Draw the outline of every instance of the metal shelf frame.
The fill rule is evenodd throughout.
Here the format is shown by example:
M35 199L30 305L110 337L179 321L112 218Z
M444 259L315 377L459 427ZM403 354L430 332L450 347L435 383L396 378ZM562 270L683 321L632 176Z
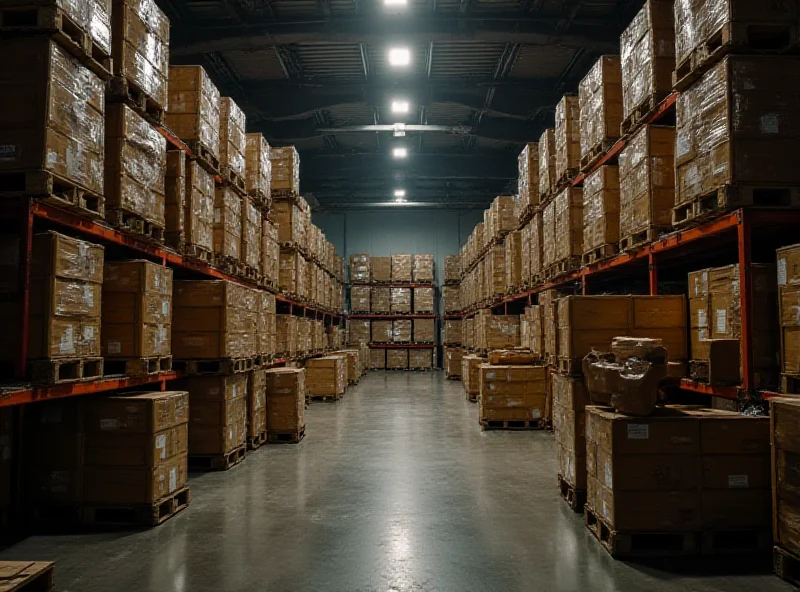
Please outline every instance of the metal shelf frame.
M438 344L432 343L369 343L367 347L374 349L433 349L438 347Z
M375 320L391 320L414 319L437 319L439 315L433 314L349 314L348 319L364 320L368 319Z

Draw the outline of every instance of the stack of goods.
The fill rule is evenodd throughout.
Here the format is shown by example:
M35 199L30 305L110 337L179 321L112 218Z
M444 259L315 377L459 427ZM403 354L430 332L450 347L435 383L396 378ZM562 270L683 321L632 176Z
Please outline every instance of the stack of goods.
M370 369L377 370L386 370L386 350L384 349L372 348L369 350L370 354Z
M271 172L270 147L263 135L259 133L246 133L245 170L245 188L247 193L259 207L268 210L271 204Z
M386 370L407 370L409 367L408 349L386 349Z
M266 405L266 424L268 441L273 443L280 442L299 442L305 434L305 400L306 396L305 379L305 370L297 368L276 368L265 371Z
M490 247L486 255L484 262L484 280L488 293L485 299L498 299L505 295L506 281L506 252L503 244L495 244Z
M339 400L344 394L347 383L347 355L331 355L325 357L309 359L305 364L305 382L308 395L313 399L330 399Z
M301 248L305 248L307 241L307 229L310 224L308 213L294 201L276 199L270 211L270 216L277 225L279 233L279 241L283 247L296 249Z
M726 267L703 269L689 274L689 295L691 338L691 358L690 371L693 378L714 383L739 383L742 379L739 356L742 325L740 282L740 270L738 264ZM751 264L751 272L753 291L748 296L752 313L750 333L753 376L752 388L767 388L778 384L777 353L779 349L776 303L777 282L775 265L769 264Z
M259 291L257 294L258 319L257 332L257 352L260 357L262 362L274 357L277 352L276 301L274 294L264 291Z
M187 158L184 152L179 150L167 151L167 162L165 182L165 205L166 243L189 257L210 261L213 248L214 203L215 195L214 178L196 160Z
M214 207L213 239L214 263L224 270L233 273L237 273L240 267L242 234L242 212L243 200L235 190L226 185L217 185L215 190Z
M513 196L498 196L493 201L489 209L485 213L485 224L488 228L489 235L489 239L497 241L516 228L518 224L515 212L515 202Z
M577 174L580 168L581 149L580 134L580 111L579 100L577 96L564 95L557 105L555 112L555 126L554 133L556 153L555 162L555 175L558 187L562 187L568 184Z
M304 317L297 317L297 328L296 351L299 356L302 356L310 351L311 347L311 320Z
M434 319L413 319L413 341L416 343L435 343L435 327L436 323Z
M371 324L369 320L351 320L348 321L348 344L355 345L362 343L368 344L371 340L370 338L371 332Z
M446 345L462 345L462 326L464 322L460 319L453 320L452 318L444 321L443 343Z
M621 133L628 134L672 92L672 73L675 67L675 23L673 11L674 0L648 0L643 7L622 34L620 39L621 53L622 96L623 104Z
M280 254L280 248L278 240L278 228L270 221L266 215L262 215L262 220L261 267L262 283L265 287L276 288L279 280Z
M75 239L51 231L33 236L31 258L28 356L33 380L51 383L97 378L103 375L103 361L101 357L101 312L104 258L104 247ZM21 336L17 339L7 339L3 357L11 362L16 359L17 352L13 345L21 342ZM4 251L8 253L18 252L18 241L15 237ZM20 261L11 260L6 265L21 265ZM14 288L11 298L17 298L18 291ZM8 287L15 288L13 279ZM14 319L10 326L18 326Z
M270 157L272 168L272 190L273 198L284 197L295 197L299 195L300 191L299 185L300 169L299 155L294 146L288 146L286 147L271 147L270 152Z
M188 361L249 359L255 357L258 349L255 331L258 323L258 291L224 280L181 280L174 282L173 305L172 344L173 355L176 359Z
M277 285L280 291L290 296L297 296L304 291L305 284L304 265L304 261L301 254L296 251L293 250L289 251L280 251L279 257L278 281Z
M551 275L572 271L580 266L581 258L583 251L583 189L569 187L560 192L544 209L542 217L542 267Z
M171 369L172 279L173 273L171 269L148 261L140 260L123 262L105 262L103 273L102 312L102 348L106 374L148 375Z
M278 356L291 357L296 356L298 349L298 316L280 314L276 316L276 347Z
M528 332L529 340L527 344L522 344L523 347L527 347L538 359L545 360L544 337L544 320L543 316L544 310L544 306L538 305L532 305L525 308L524 317L527 322L529 327Z
M459 285L446 285L441 287L443 304L445 314L459 313L462 309L461 302L461 290Z
M445 255L444 272L444 281L445 285L454 285L460 283L460 275L461 271L460 258L458 255Z
M606 55L599 59L579 85L579 105L581 117L581 166L585 168L589 166L610 148L619 137L622 120L622 96L621 63L619 56Z
M477 402L480 392L480 367L487 359L477 355L464 355L462 358L462 365L461 374L464 386L465 393L467 401Z
M585 424L585 409L590 400L582 378L554 373L550 376L553 402L552 413L553 429L557 446L556 452L559 484L563 493L567 493L565 499L569 500L574 511L581 512L586 499L587 482Z
M605 165L585 177L583 191L583 264L588 265L613 255L617 253L620 236L620 195L619 166Z
M263 238L262 215L261 211L249 197L242 197L242 225L240 254L242 263L246 265L246 277L253 279L257 279L260 274L260 270L262 265L262 248Z
M413 280L415 283L432 284L435 278L435 269L434 256L431 254L415 254L413 257Z
M538 143L528 143L520 154L518 160L518 217L523 222L530 218L533 209L539 202L539 147Z
M779 307L782 389L783 393L798 392L796 388L800 379L800 316L797 312L800 301L800 245L794 245L777 250L777 275L779 295ZM750 310L758 310L757 302Z
M352 313L370 313L371 309L370 304L371 289L369 285L352 285L350 289L350 309Z
M555 138L554 129L547 129L542 135L538 143L539 153L539 204L546 204L556 189L557 181L555 171Z
M388 283L392 281L392 257L376 257L372 256L370 261L371 267L371 278L373 283Z
M346 367L346 377L348 385L354 385L358 383L361 375L361 366L359 358L361 352L357 349L349 349L336 352L347 356Z
M466 349L471 350L476 348L476 338L475 327L476 323L474 317L472 318L463 319L462 326L462 341Z
M390 343L393 339L393 322L390 320L372 320L371 335L372 339L370 340L374 343Z
M559 335L558 324L558 304L559 296L556 290L547 290L539 294L539 303L542 322L542 332L543 338L542 355L549 365L554 366L558 364Z
M506 236L505 243L505 270L506 274L505 283L507 294L514 294L518 292L522 286L522 232L518 231L513 231Z
M627 250L645 243L649 243L657 237L658 232L670 229L672 220L671 207L675 193L675 127L647 125L640 129L630 140L619 156L620 216L619 229L621 250Z
M412 280L412 254L393 254L391 257L391 282L410 283Z
M132 230L159 240L164 239L165 220L166 139L139 114L125 104L107 104L105 127L105 179L106 219L114 226Z
M410 314L412 309L411 304L412 288L391 287L390 290L390 312L394 314Z
M169 94L169 103L166 119L167 126L191 149L194 156L206 167L212 170L217 170L219 165L220 97L219 91L201 66L170 66L168 90Z
M392 342L397 343L409 343L412 339L412 319L398 319L393 321L392 322Z
M423 371L432 369L434 365L433 360L434 348L421 348L419 349L412 349L408 350L408 368L414 370L421 370Z
M256 369L248 372L247 385L247 441L248 449L252 450L257 448L266 441L266 369Z
M369 254L354 254L350 256L349 273L351 284L368 284L371 280L371 259Z
M220 171L223 181L244 192L246 191L245 172L245 154L247 150L247 142L245 134L246 124L246 116L239 106L229 97L221 97L220 102Z
M748 416L723 411L675 407L659 408L650 417L630 417L606 408L588 406L586 410L587 474L586 523L613 557L633 556L648 551L652 554L655 545L663 551L684 554L715 554L738 551L727 531L747 533L747 549L762 552L770 548L771 494L768 468L770 461L769 418Z
M481 364L479 368L479 388L480 400L479 421L482 429L527 427L539 429L543 427L547 397L547 370L545 366Z
M415 287L413 290L413 310L414 314L434 314L434 300L435 288L431 287Z
M543 259L543 211L535 213L529 224L529 247L530 251L529 258L529 276L531 284L540 283L541 275L544 270Z
M483 310L475 317L477 342L476 347L482 350L502 349L518 347L520 343L519 327L520 320L518 315L493 315L487 310Z
M462 370L462 361L465 354L464 350L459 347L444 347L444 369L446 378L448 379L461 380Z

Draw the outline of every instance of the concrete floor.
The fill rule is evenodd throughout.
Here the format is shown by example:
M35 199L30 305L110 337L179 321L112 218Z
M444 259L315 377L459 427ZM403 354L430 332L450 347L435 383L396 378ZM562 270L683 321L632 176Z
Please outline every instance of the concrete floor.
M372 373L338 403L314 403L308 411L307 436L300 445L269 446L257 451L229 473L198 474L191 477L192 501L190 508L156 529L134 532L32 537L0 554L0 559L55 560L57 589L62 592L184 592L331 592L626 591L787 591L793 589L770 574L768 561L753 567L734 560L721 565L638 565L614 561L605 553L557 494L552 435L544 432L481 432L477 422L477 406L464 401L461 382L444 381L442 373L389 373ZM729 573L734 565L740 575L709 575Z

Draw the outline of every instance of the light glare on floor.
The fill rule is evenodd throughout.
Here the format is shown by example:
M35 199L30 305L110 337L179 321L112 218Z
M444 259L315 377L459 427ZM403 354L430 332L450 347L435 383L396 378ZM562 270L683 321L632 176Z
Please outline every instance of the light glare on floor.
M393 148L393 154L394 158L405 158L408 156L408 152L406 148L403 147Z
M410 64L410 49L402 47L398 47L396 48L391 48L389 51L388 57L390 65L398 67L402 66L406 66Z
M404 114L409 112L410 106L408 101L396 100L392 102L391 108L393 113L400 113Z

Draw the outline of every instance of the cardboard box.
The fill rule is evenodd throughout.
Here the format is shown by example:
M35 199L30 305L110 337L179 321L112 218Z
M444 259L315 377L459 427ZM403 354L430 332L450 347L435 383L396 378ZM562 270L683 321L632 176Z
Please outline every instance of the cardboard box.
M390 290L390 311L393 313L411 313L412 307L412 288L407 288L393 287L388 289Z
M412 339L412 319L397 319L392 322L392 342L410 342Z
M169 76L168 93L169 98L166 116L166 124L181 140L199 144L214 158L218 158L220 145L219 135L220 127L220 93L202 66L179 66L171 65L168 71Z
M242 227L243 223L242 218L242 198L231 187L224 185L217 185L215 189L213 235L213 251L215 256L237 260L241 260Z
M308 226L305 213L294 203L289 201L280 200L274 201L269 214L278 227L278 239L280 243L294 243L305 247L306 241L306 228Z
M435 310L434 302L435 298L435 288L431 287L415 287L413 290L413 312L416 314L432 314Z
M391 281L396 282L412 282L412 254L391 254Z
M305 362L305 383L308 394L312 396L331 396L337 398L343 395L347 384L346 373L346 355L332 355L324 357L310 359Z
M467 398L476 397L480 394L480 366L487 360L477 355L464 355L462 358L462 371L461 373Z
M579 85L579 105L581 117L581 157L584 164L591 160L593 155L605 150L620 136L620 128L622 121L622 88L620 56L606 55L600 57Z
M585 422L585 408L588 402L588 394L581 378L552 373L550 378L553 396L553 427L557 446L557 456L559 475L576 489L587 489Z
M580 167L581 150L580 137L580 124L581 116L579 98L573 95L564 95L556 106L555 113L555 124L554 135L556 151L555 164L555 176L560 181L565 181L576 175Z
M505 243L505 268L506 274L505 283L507 293L511 294L520 289L522 284L522 243L523 237L521 231L513 231L506 236Z
M460 257L457 255L446 255L444 259L444 271L445 275L444 280L445 283L456 283L460 282L461 274Z
M382 370L386 369L386 350L382 348L370 348L370 369L378 370Z
M276 315L276 316L276 323L277 337L276 341L278 353L293 356L298 352L298 318L293 315Z
M248 375L243 373L229 376L204 376L190 377L186 382L190 398L189 443L189 455L223 455L245 444L247 432L247 403Z
M266 369L257 369L248 373L247 386L247 437L252 440L257 439L267 430L266 409Z
M386 349L386 369L398 370L403 369L407 369L409 365L408 349Z
M369 313L371 309L370 306L371 290L371 286L353 285L350 289L350 310L354 313Z
M250 197L242 197L242 223L240 253L241 261L254 270L260 270L262 263L262 251L261 253L263 239L262 216L261 210L254 203Z
M461 319L455 320L450 319L444 321L443 338L443 343L450 345L460 345L463 343L462 330L464 321L460 320Z
M444 369L447 378L460 378L462 375L462 361L466 351L461 348L455 347L444 347Z
M298 196L300 193L299 181L300 161L299 154L294 146L287 146L285 147L271 147L270 152L270 158L272 165L272 189L278 191L293 192Z
M460 286L454 285L447 285L441 287L443 304L445 313L455 313L460 312L462 308L461 299L461 290Z
M305 382L305 370L297 368L276 368L265 371L266 393L267 427L268 433L295 433L301 431L305 426L305 399L306 395Z
M349 273L351 284L361 283L369 283L371 280L371 258L369 254L354 254L350 256Z
M435 270L434 255L430 254L415 254L413 257L413 281L416 283L433 283L435 278Z
M246 133L245 138L245 184L248 195L253 196L263 201L271 201L271 171L270 146L262 134L258 133Z
M247 142L245 134L246 126L246 116L240 107L229 97L220 97L220 166L223 171L231 171L244 181L245 175L245 154L247 150Z
M539 157L538 174L539 181L538 188L538 203L545 203L554 190L556 189L557 181L555 165L556 156L555 139L555 130L551 128L544 131L539 141L538 146Z
M583 194L583 251L588 254L605 245L610 245L609 249L601 255L610 255L616 252L620 236L620 192L619 167L614 165L605 165L588 175L584 181Z
M527 143L518 157L518 200L520 213L529 206L533 206L538 204L540 195L539 172L539 147L538 143Z
M547 394L546 381L546 368L542 366L495 366L487 364L481 364L478 371L479 379L480 405L479 421L500 420L535 420L544 418Z
M373 257L371 258L372 274L372 282L382 282L387 283L392 281L392 257Z
M484 261L484 283L486 290L485 298L491 298L504 295L506 287L506 270L505 247L501 244L495 244L490 247L488 252Z
M434 353L434 348L426 348L424 349L412 349L408 350L408 366L410 369L421 370L426 370L434 367L433 357Z
M435 319L413 319L413 341L420 343L436 343L435 329L436 325ZM396 324L399 321L395 321Z
M369 320L351 320L348 321L349 329L348 343L352 345L360 343L369 343L371 340L371 324Z
M519 347L519 315L499 315L483 314L476 317L477 330L478 336L478 347L482 349L501 349Z

